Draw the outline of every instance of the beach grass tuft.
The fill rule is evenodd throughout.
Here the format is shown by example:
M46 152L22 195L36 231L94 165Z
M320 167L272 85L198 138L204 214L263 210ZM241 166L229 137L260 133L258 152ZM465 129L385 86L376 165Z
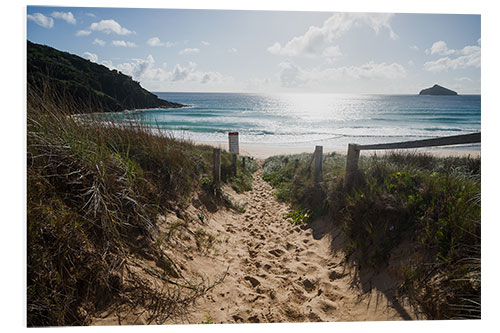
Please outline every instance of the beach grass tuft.
M194 193L211 189L203 195L217 204L225 203L213 197L223 195L220 184L214 184L212 176L212 148L177 140L168 135L155 135L150 130L137 126L125 126L110 122L103 123L89 116L84 119L72 115L88 111L80 104L73 103L69 97L56 93L48 87L41 89L28 88L27 105L27 298L27 323L29 327L87 325L97 314L114 309L119 315L143 310L146 322L160 324L169 318L182 315L188 306L219 282L193 281L184 279L173 261L168 258L169 265L158 265L166 269L161 272L154 272L133 259L147 252L155 258L165 258L158 236L157 219L165 213L182 211L190 202ZM230 155L222 152L222 182L237 184L242 191L251 187L251 171L230 177ZM165 288L156 288L161 281Z
M359 164L360 171L354 185L348 190L343 187L345 156L332 154L324 156L323 181L315 186L310 171L311 154L269 157L264 164L264 177L275 189L277 198L289 202L299 210L311 209L317 215L328 215L334 223L342 228L347 240L344 250L358 267L368 267L376 272L394 265L395 259L406 244L411 244L411 250L404 259L399 258L396 270L401 279L399 294L405 297L429 319L480 318L480 224L480 195L481 165L480 158L460 157L436 157L426 153L408 152L392 152L384 155L361 156Z

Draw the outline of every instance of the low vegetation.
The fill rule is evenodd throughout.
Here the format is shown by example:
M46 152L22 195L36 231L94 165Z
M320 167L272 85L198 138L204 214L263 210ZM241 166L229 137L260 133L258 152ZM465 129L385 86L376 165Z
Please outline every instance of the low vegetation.
M39 89L48 84L51 89L55 89L61 94L69 96L81 107L70 111L77 113L91 111L110 112L136 109L141 108L152 108L163 107L167 108L182 107L183 105L163 100L143 88L129 76L115 70L111 70L104 66L70 53L60 51L51 47L34 43L27 41L27 82L30 89Z
M275 189L278 198L292 203L299 212L309 208L315 216L329 214L334 222L342 227L348 241L345 249L352 261L360 267L369 267L376 271L386 268L393 255L401 253L405 244L409 244L410 251L398 267L397 272L401 278L400 294L406 297L430 319L480 318L480 211L480 159L464 157L437 158L423 153L401 153L395 152L380 156L360 157L360 171L353 186L347 190L343 187L345 155L329 154L324 157L324 181L317 186L313 184L310 167L311 155L278 156L267 159L264 164L264 177Z
M218 283L186 279L173 260L162 251L162 247L168 246L168 236L160 239L157 226L158 218L167 212L173 212L182 217L183 209L190 203L194 193L199 193L205 204L216 208L226 202L221 186L212 180L212 148L175 140L168 136L154 135L148 130L92 121L83 121L70 115L85 111L77 101L43 90L28 88L27 112L27 326L87 325L97 313L114 310L123 314L142 311L148 323L161 323L173 316L181 316L190 304ZM252 188L250 171L240 172L237 177L230 174L230 155L222 152L222 182L233 184L242 190ZM200 231L196 236L200 247L213 240L210 236ZM156 261L157 269L148 268L143 261L148 258ZM199 223L203 223L204 215L199 215Z

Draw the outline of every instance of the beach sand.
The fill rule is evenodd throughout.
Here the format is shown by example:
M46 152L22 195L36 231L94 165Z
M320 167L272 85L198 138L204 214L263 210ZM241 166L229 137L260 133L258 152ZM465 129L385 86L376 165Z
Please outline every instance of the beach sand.
M418 319L425 319L407 304L402 303L395 296L400 279L397 275L399 263L412 254L413 249L403 243L388 260L388 266L379 272L371 272L368 268L360 271L347 260L341 228L327 217L314 221L306 227L301 227L286 221L283 215L291 210L289 204L278 201L273 194L273 188L262 179L262 168L254 174L253 190L238 194L230 186L224 186L223 190L236 205L243 208L243 212L224 208L214 209L202 204L203 199L195 195L182 218L189 233L171 233L172 228L180 219L175 213L161 217L158 224L160 232L169 235L171 246L165 248L165 252L182 270L183 276L195 282L202 277L205 282L212 283L224 276L224 280L195 302L182 317L170 318L165 324L236 323L252 323L342 321L384 321ZM271 155L313 152L314 148L240 144L240 154L255 157L259 163ZM110 313L94 320L92 325L147 324L147 315L139 310L119 318L114 314ZM424 151L441 156L480 156L478 151L436 150ZM227 143L217 142L202 143L227 150ZM325 152L346 152L325 148ZM155 262L151 261L149 265L157 270Z
M385 273L369 279L374 283L369 290L346 260L346 256L342 249L343 241L339 228L334 226L328 218L315 221L307 228L302 228L286 221L282 216L291 209L288 204L277 201L270 185L261 179L262 169L256 172L253 190L242 194L229 193L235 200L245 207L245 213L220 211L212 215L208 221L211 230L216 230L219 236L228 241L219 245L219 255L208 258L197 258L192 261L193 265L214 276L228 269L228 274L223 284L219 285L196 306L196 310L186 319L190 322L197 323L204 321L207 314L215 323L227 323L349 321L369 321L417 319L411 308L393 303L392 294L396 285L395 278Z
M253 157L259 159L265 159L271 156L278 155L288 155L304 153L313 153L315 148L314 144L307 146L301 145L295 146L284 144L266 144L244 143L240 143L240 155ZM455 156L461 156L480 157L481 152L478 150L474 150L460 147L458 148L443 146L445 147L436 147L399 150L406 152L423 152L431 154L438 157ZM223 142L207 141L201 142L202 141L193 143L207 145L217 148L220 148L224 150L228 150L228 142ZM323 146L323 153L325 154L334 152L341 154L347 154L347 146L343 149L339 147L333 147ZM366 156L373 154L381 155L391 151L391 150L369 150L361 152L361 155Z
M410 307L400 303L393 297L399 280L390 274L391 266L383 272L375 274L366 271L362 274L349 264L343 249L343 237L339 226L335 226L327 217L313 222L307 227L300 227L285 220L283 215L291 210L289 205L274 198L272 187L262 179L262 168L256 172L253 190L239 194L226 186L224 190L234 202L244 208L244 212L222 209L212 212L200 204L200 199L195 197L186 211L187 215L182 219L191 221L188 227L193 235L205 232L213 236L214 241L207 247L199 247L199 242L191 244L185 234L170 233L170 241L176 244L164 250L182 270L184 276L194 280L202 278L207 282L213 282L226 273L224 280L195 303L184 316L170 319L165 324L198 324L209 321L213 323L246 323L364 321L379 321L420 319ZM120 324L145 324L147 316L139 310L120 317ZM118 321L117 315L110 314L94 320L93 325L116 325ZM171 226L179 217L173 214L160 219L159 230L171 230ZM203 214L204 218L200 224L199 214Z

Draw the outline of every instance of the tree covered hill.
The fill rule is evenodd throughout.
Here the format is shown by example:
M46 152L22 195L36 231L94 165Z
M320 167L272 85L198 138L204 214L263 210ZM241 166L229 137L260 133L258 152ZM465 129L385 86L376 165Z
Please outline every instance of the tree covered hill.
M110 112L141 108L178 108L184 105L163 100L141 87L139 83L135 81L130 77L116 70L111 70L104 66L92 62L81 57L46 46L27 41L27 80L28 88L42 89L46 86L56 89L58 94L63 94L72 98L74 102L82 106L82 113L90 110Z

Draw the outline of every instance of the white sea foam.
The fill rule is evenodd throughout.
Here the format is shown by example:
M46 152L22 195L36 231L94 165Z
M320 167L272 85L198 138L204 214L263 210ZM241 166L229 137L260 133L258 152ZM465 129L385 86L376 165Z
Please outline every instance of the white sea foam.
M322 94L272 95L234 94L157 93L160 98L193 106L188 108L161 110L162 109L141 110L131 113L113 114L113 120L133 120L154 128L158 128L175 137L200 142L227 142L227 132L239 131L241 143L293 145L302 145L321 144L333 147L344 147L349 143L367 144L404 141L471 133L480 131L481 109L480 96L429 97L421 96L348 95Z

